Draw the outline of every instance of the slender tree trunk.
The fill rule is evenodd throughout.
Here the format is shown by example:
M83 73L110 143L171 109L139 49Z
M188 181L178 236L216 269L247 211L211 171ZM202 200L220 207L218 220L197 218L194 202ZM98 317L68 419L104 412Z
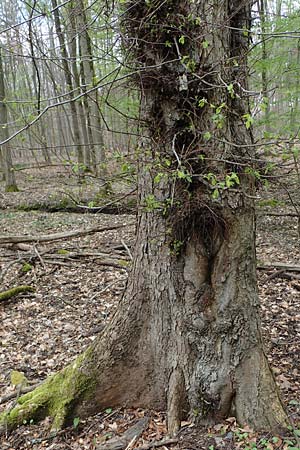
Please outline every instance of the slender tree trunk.
M50 379L42 386L20 398L16 408L0 419L11 427L25 418L48 414L54 417L53 427L58 428L75 417L118 405L167 409L169 433L176 433L182 419L189 416L202 423L214 423L234 414L240 423L259 429L264 428L273 429L287 425L287 420L262 345L256 279L253 199L254 181L243 169L243 164L251 164L251 135L247 121L249 110L243 94L247 88L247 39L242 31L249 28L250 2L202 0L191 2L170 0L149 6L145 1L128 1L122 35L127 37L133 61L137 66L150 69L140 72L136 80L143 87L141 108L143 123L146 127L139 157L137 233L133 265L126 291L111 322L91 347L71 365ZM172 45L160 45L167 38Z
M12 161L11 151L9 143L4 143L0 148L0 153L1 165L3 170L5 181L5 190L8 192L14 192L18 191ZM5 92L4 75L2 57L2 50L0 46L0 141L4 141L9 137L8 128L8 121L7 106L5 102L6 97Z
M91 139L91 160L93 167L93 171L97 174L97 166L96 162L98 157L100 165L99 175L105 177L106 172L104 167L105 161L105 155L104 142L101 123L102 122L100 112L97 89L94 89L85 100L86 109L88 121L89 134ZM91 40L89 34L87 19L84 0L78 0L78 11L76 19L78 24L79 40L80 53L82 58L81 65L82 84L85 90L89 89L95 85L95 73L93 60Z
M70 91L70 106L72 121L73 129L74 143L76 146L76 150L78 161L78 170L79 182L81 182L83 177L84 169L84 161L83 148L81 145L80 134L80 130L78 117L76 105L73 99L75 95L73 88L72 74L68 64L68 54L64 34L63 34L60 20L59 11L57 8L57 0L51 0L53 9L56 8L54 12L54 16L56 31L61 48L62 62L67 87Z
M80 84L80 77L76 59L77 59L78 55L77 42L77 31L76 22L77 8L72 1L69 8L69 16L70 26L68 30L69 42L69 53L71 58L71 62L72 72L74 83L74 87L77 87L77 91L78 93L82 91ZM84 144L82 152L83 154L85 170L90 170L91 165L90 160L90 147L91 143L88 134L87 123L87 119L85 114L84 105L84 100L81 99L80 101L76 103L76 106L81 127L82 144Z
M261 38L262 52L262 64L263 64L261 76L262 88L263 99L265 104L265 128L267 132L270 132L270 105L268 89L269 86L267 68L268 57L267 46L267 42L265 32L266 34L266 23L267 13L266 9L267 1L265 0L259 0L258 5L260 20L260 25L262 34Z

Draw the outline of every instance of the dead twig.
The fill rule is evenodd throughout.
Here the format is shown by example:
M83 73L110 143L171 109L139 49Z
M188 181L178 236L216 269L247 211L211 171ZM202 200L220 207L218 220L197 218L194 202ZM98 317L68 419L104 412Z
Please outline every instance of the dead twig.
M3 281L5 276L8 271L12 266L21 262L22 260L22 258L18 258L17 260L14 260L7 264L7 266L1 271L0 278L0 283L1 285Z
M0 398L0 404L6 403L7 402L15 398L19 395L22 395L32 391L36 388L41 385L41 382L29 386L23 387L20 391L20 392L17 390Z
M178 443L178 439L174 438L172 439L164 439L160 441L157 441L151 442L142 446L139 446L138 449L133 449L136 450L148 450L154 448L162 447L166 445L169 445Z
M33 246L34 250L34 251L41 263L44 269L45 270L46 270L46 266L43 259L42 258L36 246L36 245Z
M268 270L273 268L278 269L281 271L287 272L285 271L294 272L300 272L300 265L295 264L283 263L279 262L275 262L273 263L262 263L257 265L257 269L262 270Z
M133 258L133 257L131 253L129 248L123 240L121 240L121 242L127 252L128 255L132 262Z

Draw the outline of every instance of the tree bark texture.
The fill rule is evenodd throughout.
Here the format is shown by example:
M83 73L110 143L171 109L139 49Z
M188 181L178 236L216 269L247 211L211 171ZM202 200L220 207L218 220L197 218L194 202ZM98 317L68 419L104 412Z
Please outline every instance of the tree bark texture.
M137 231L133 264L126 291L112 320L90 349L78 360L34 392L20 398L18 407L0 420L9 424L19 422L30 411L31 417L41 413L54 415L54 428L59 427L71 418L87 414L103 408L121 405L167 409L169 431L174 434L180 426L181 420L188 416L202 423L214 423L234 414L240 423L259 429L275 429L288 423L264 352L261 338L255 262L255 222L253 201L254 183L251 173L251 133L246 122L249 112L244 94L247 89L247 38L242 30L249 28L250 3L236 1L155 1L150 3L135 0L127 3L123 29L136 66L142 69L135 81L142 86L141 115L146 132L139 151L138 205Z

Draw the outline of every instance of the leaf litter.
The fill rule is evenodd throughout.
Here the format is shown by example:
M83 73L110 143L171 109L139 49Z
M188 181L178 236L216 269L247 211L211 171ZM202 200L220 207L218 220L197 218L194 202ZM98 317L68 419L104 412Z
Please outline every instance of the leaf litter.
M86 253L104 253L119 260L128 256L121 240L130 248L133 242L134 226L126 224L132 223L132 216L119 215L31 212L8 210L0 211L0 226L3 234L28 234L63 231L100 225L124 224L122 229L37 246L39 257L28 258L28 253L6 247L0 248L0 260L3 277L1 291L21 283L35 286L35 293L23 295L0 304L1 323L0 374L0 399L18 389L11 381L11 373L20 373L29 385L39 382L64 366L89 345L103 328L113 313L126 284L127 267L111 267L101 265L101 258L79 255ZM300 303L299 280L270 277L275 272L271 269L258 272L263 328L267 355L282 393L282 397L296 431L300 429L300 370L299 363L300 341ZM76 418L72 426L58 433L57 437L49 437L50 422L48 418L39 424L26 424L1 440L1 450L46 449L97 450L112 438L122 435L141 418L149 416L149 425L139 438L130 444L128 448L150 448L148 443L156 443L166 439L166 421L164 412L127 409L114 410L108 409L84 420ZM294 431L277 437L239 427L233 417L209 429L196 429L190 421L183 422L177 443L162 441L160 449L261 449L298 449ZM290 218L261 217L258 222L257 251L258 261L270 262L277 261L297 264L299 260L299 246L296 223ZM2 410L11 406L15 399L1 405ZM79 254L77 258L68 257L73 252ZM51 255L52 261L48 256L43 261L43 254ZM25 271L24 264L29 265Z

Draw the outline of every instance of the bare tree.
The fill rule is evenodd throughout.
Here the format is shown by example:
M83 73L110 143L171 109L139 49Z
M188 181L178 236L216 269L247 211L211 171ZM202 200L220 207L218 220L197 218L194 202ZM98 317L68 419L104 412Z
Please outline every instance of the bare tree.
M8 143L2 145L0 149L1 164L3 169L5 181L5 190L8 192L14 192L18 191L16 183L15 174L13 168L10 146ZM3 67L2 56L2 49L0 46L0 141L4 141L9 136L8 129L8 117L6 101L5 88L5 84Z

